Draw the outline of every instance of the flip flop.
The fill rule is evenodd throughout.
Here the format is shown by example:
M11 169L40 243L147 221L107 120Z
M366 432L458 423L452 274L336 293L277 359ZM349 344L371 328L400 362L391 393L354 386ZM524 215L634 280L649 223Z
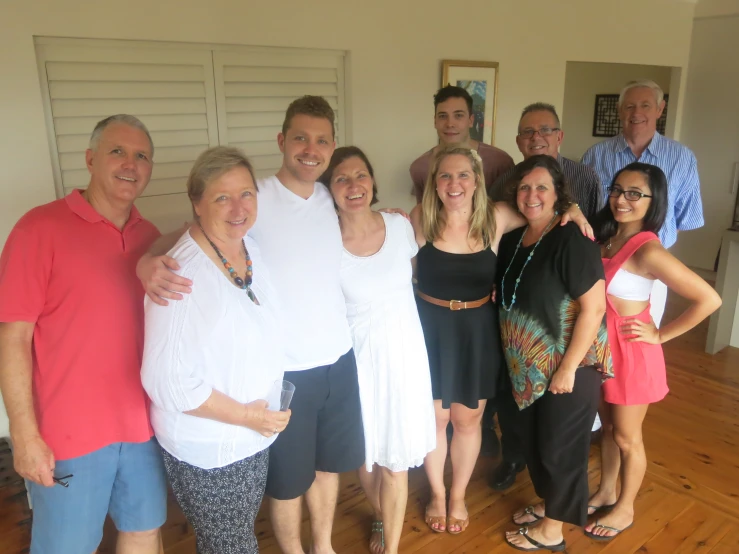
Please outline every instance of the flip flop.
M442 533L446 532L447 528L447 516L432 516L428 514L428 507L425 514L425 522L430 529L434 532L438 533ZM446 526L442 529L433 527L434 524L439 525L443 525Z
M535 509L533 505L529 505L529 506L525 508L524 512L521 517L523 517L526 515L532 515L535 519L534 521L524 522L516 522L512 515L512 520L515 525L522 526L526 526L531 525L543 519L543 517L536 514L534 510Z
M588 515L593 515L599 512L606 513L610 511L614 508L616 504L612 504L599 506L591 505L587 506L588 511ZM591 508L594 511L590 512Z
M371 530L371 534L379 533L381 537L381 546L384 550L385 545L384 538L384 533L383 522L379 520L372 521Z
M613 527L608 526L599 524L597 519L595 525L592 529L599 528L606 530L614 532L614 535L607 536L603 536L597 535L589 531L584 531L584 534L590 538L597 541L604 542L610 541L618 536L623 532L633 526L633 523L622 529L618 529Z
M506 543L511 547L517 550L527 552L534 552L542 550L553 552L564 552L566 548L566 543L564 540L555 545L545 545L528 536L528 527L521 527L518 531L518 535L523 535L526 540L537 548L529 549L512 544L505 536Z
M463 520L459 519L449 516L447 519L447 532L453 535L457 535L465 531L469 524L470 520L469 516ZM458 526L460 529L457 531L452 531L451 528L453 526Z

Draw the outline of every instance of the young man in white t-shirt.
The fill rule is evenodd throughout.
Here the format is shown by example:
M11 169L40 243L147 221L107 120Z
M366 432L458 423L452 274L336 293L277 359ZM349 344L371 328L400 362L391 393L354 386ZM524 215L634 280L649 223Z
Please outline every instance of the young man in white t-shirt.
M338 473L357 469L365 461L364 442L356 367L340 281L342 243L338 220L330 194L325 187L316 181L326 168L335 148L333 111L324 98L306 95L294 101L288 108L278 142L283 158L282 167L275 176L258 181L258 218L249 233L258 244L283 310L283 346L288 361L284 378L297 386L290 407L293 415L290 423L271 447L267 494L271 497L270 510L272 523L279 546L284 554L304 554L300 539L302 498L304 494L310 514L313 543L311 554L333 554L331 535L339 484ZM150 297L160 303L189 292L190 282L170 272L176 266L166 256L148 257L139 262L139 274ZM156 246L160 253L167 246L161 242Z

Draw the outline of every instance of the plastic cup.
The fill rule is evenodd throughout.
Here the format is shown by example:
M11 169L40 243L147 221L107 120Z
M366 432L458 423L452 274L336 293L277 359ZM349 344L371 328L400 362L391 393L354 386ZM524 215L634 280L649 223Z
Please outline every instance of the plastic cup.
M270 396L270 409L274 409L273 406L277 406L279 403L279 411L287 411L291 402L295 389L295 385L288 381L284 380L278 380L274 382Z

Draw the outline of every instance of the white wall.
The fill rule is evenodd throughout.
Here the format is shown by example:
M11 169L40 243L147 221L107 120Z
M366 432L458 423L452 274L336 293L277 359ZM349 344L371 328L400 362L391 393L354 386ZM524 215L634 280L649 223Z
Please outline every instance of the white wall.
M384 205L410 207L408 164L434 142L432 95L439 86L441 59L491 60L500 62L497 144L519 158L514 139L520 109L527 103L542 100L561 106L563 101L566 60L681 66L687 65L694 4L664 0L621 0L616 10L612 3L574 0L545 3L532 0L470 0L458 6L439 0L378 0L360 3L343 0L300 1L210 0L129 0L121 5L88 0L34 0L4 5L0 19L0 122L0 166L4 171L0 184L0 246L16 220L31 207L55 198L33 43L33 35L264 45L344 49L350 51L351 65L347 77L352 97L351 113L354 143L365 148L375 167ZM642 22L654 22L648 33L634 31L635 41L628 32L634 28L634 12ZM0 435L6 434L4 420L0 417Z
M566 67L564 103L561 115L565 136L560 152L568 158L579 160L589 147L605 139L592 136L595 94L618 94L627 82L639 79L652 79L662 87L665 93L669 93L672 67L627 64L574 62L568 62Z
M722 232L731 225L734 211L735 194L730 192L733 164L739 161L739 105L736 100L739 86L739 15L733 16L696 19L694 26L688 75L685 91L685 106L681 141L691 148L697 156L706 225L701 229L681 234L674 251L686 264L712 270L720 244Z

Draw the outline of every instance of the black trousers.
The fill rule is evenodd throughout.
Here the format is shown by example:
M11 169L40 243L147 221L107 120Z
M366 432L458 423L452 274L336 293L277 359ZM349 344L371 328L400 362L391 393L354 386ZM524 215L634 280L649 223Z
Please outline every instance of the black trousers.
M488 401L483 416L483 426L484 430L494 429L494 414L498 413L498 423L501 436L500 440L503 463L525 464L526 462L518 428L518 415L519 409L513 397L511 382L506 370L504 368L504 379L495 398Z
M591 430L599 403L602 380L600 371L592 367L582 367L577 370L572 394L554 394L548 391L528 407L518 413L518 426L521 435L523 448L530 475L537 495L545 501L545 513L548 518L584 527L587 521L588 485L588 462Z

